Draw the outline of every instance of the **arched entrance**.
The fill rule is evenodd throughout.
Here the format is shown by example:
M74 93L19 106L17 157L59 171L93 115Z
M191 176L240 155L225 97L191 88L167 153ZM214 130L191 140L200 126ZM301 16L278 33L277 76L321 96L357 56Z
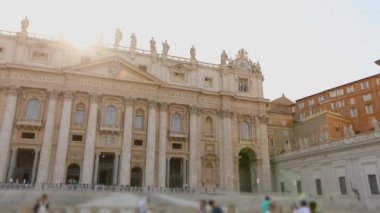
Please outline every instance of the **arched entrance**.
M142 186L142 169L139 167L134 167L131 171L131 186L135 186L140 187Z
M77 164L70 164L67 169L66 183L69 184L77 184L79 183L80 173L80 166Z
M255 153L252 149L248 148L243 148L239 153L239 173L240 187L240 191L245 192L257 192L257 183L256 181L257 177L255 165L256 158L256 154Z

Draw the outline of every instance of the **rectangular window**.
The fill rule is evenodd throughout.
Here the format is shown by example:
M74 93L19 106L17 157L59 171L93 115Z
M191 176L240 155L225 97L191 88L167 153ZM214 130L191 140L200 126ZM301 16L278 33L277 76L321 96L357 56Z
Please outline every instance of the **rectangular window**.
M378 186L377 183L377 179L375 174L370 174L369 176L368 174L368 179L371 193L372 195L376 195L379 194Z
M285 193L285 186L284 182L282 182L280 183L281 187L281 192L284 193Z
M341 89L337 90L337 96L340 96L344 94L344 89Z
M75 142L82 142L83 140L83 136L81 135L73 134L72 137L72 141Z
M339 177L339 179L340 191L342 195L347 195L347 190L345 177L343 176Z
M350 98L350 104L353 105L355 104L355 98Z
M361 89L365 89L369 88L369 84L367 80L366 82L362 82L361 85Z
M325 97L323 95L321 96L318 97L320 103L325 101Z
M356 108L352 108L350 111L352 119L353 118L358 116L357 108L356 110Z
M322 189L321 180L322 179L319 178L315 179L315 180L317 192L318 195L322 195Z
M376 84L379 85L380 85L380 79L378 79L380 78L376 79Z
M75 113L75 125L82 125L84 124L85 116L85 111L83 110L77 110Z
M297 191L298 193L302 193L302 187L301 180L297 180L296 183L297 187Z
M246 79L239 79L239 83L238 81L239 85L238 85L239 87L238 88L240 92L246 92L250 91L248 89L248 80Z
M369 105L365 105L366 113L368 114L372 114L373 113L373 109L372 104L367 104Z
M306 117L305 113L300 113L300 120L303 121L307 118Z
M314 106L314 99L310 100L308 102L309 107L310 106Z
M172 149L182 149L182 144L178 143L173 143L172 145Z
M299 109L304 109L304 103L299 103L298 106Z
M21 138L22 137L24 139L34 139L35 137L35 133L29 132L22 132Z
M213 87L213 79L210 77L205 77L204 82L204 87Z
M139 65L138 68L143 71L147 71L147 66L143 65Z
M364 101L368 101L372 100L371 94L365 94L367 95L363 95L363 99Z
M136 115L134 125L135 129L143 129L143 122L144 124L143 118L144 120L143 116L139 115Z
M143 146L143 140L134 140L134 145L137 146Z
M330 91L330 98L333 98L337 96L337 95L336 91L332 91L331 93Z
M347 86L346 91L347 93L351 93L354 92L354 86L352 85L348 87Z

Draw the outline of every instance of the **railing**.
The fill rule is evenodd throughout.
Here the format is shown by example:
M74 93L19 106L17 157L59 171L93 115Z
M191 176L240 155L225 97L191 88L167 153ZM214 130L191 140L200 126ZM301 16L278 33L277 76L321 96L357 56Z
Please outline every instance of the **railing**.
M188 137L188 133L184 131L169 131L169 137L174 138L186 138Z
M31 119L19 119L16 124L16 125L23 126L41 127L42 126L42 122L41 120Z
M119 132L120 130L120 125L118 124L106 124L102 123L101 125L100 123L99 129L100 131L113 132Z
M34 33L29 33L25 34L25 36L30 37L35 39L44 40L48 40L54 41L58 40L53 38L55 37L50 36L42 35ZM22 32L14 32L2 30L0 30L0 35L3 36L15 36L22 35Z
M0 190L27 190L60 191L87 191L110 192L149 192L172 193L200 194L224 194L230 191L219 188L192 188L188 187L178 188L154 187L142 187L123 185L108 185L86 184L68 184L52 183L34 184L12 183L0 183Z

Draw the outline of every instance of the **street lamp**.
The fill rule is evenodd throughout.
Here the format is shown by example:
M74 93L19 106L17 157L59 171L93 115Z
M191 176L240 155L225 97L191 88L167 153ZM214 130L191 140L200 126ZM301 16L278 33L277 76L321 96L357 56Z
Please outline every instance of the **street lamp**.
M380 59L374 62L376 63L376 64L380 66Z

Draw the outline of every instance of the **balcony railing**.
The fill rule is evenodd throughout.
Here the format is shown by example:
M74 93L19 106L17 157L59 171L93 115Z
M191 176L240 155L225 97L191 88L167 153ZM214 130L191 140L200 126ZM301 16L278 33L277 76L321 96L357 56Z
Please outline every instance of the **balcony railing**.
M19 119L16 124L17 126L22 127L37 128L41 128L42 126L42 120L30 119Z
M118 124L106 124L102 123L101 125L100 123L99 129L100 131L107 132L120 132L120 125Z
M185 131L169 131L169 137L172 138L183 139L187 139L188 135L189 134Z

